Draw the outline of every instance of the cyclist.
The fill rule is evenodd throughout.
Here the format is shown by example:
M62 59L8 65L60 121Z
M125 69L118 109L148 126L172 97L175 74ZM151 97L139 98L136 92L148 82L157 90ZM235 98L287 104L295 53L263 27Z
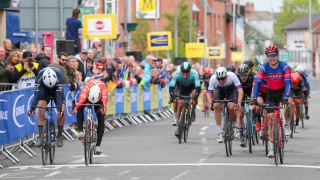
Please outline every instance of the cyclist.
M77 109L77 115L79 114L79 116L77 116L77 120L79 130L78 137L80 140L84 138L83 125L84 117L83 113L84 109L84 106L79 106L82 104L86 104L84 103L89 102L93 104L98 104L102 102L102 107L96 106L94 106L95 111L98 119L97 136L97 140L96 145L95 154L99 154L103 152L102 151L101 147L100 147L104 132L104 116L106 112L106 107L108 100L108 92L106 86L101 80L97 79L89 79L87 83L84 87L79 97L79 100L74 109L71 109L70 112L74 115Z
M189 104L192 105L191 116L191 121L194 122L195 120L195 109L197 104L197 100L200 93L201 92L200 79L197 71L192 69L190 63L186 62L184 62L180 65L180 69L177 70L174 74L171 80L170 85L169 91L170 93L170 99L169 103L171 104L174 100L175 98L175 94L174 90L177 83L179 83L179 95L189 96L189 94L192 98ZM177 123L179 123L180 117L181 112L184 105L184 100L178 100L177 115ZM178 136L179 134L179 127L180 129L179 125L176 131L175 130L175 135Z
M227 71L235 73L236 69L236 67L232 64L231 64L226 67Z
M247 64L249 68L249 70L254 72L256 75L258 72L258 71L254 69L253 70L254 64L255 63L251 60L246 60L242 63L245 64Z
M206 67L204 70L204 74L200 78L203 83L204 83L204 87L202 91L203 93L203 103L202 112L206 111L205 110L205 106L207 105L207 107L210 106L206 104L210 104L209 96L207 92L209 84L210 79L212 76L211 69L210 67Z
M253 80L255 76L255 73L251 71L249 71L249 66L248 68L247 64L240 64L237 70L237 75L240 82L242 86L244 94L243 95L242 99L245 100L245 98L249 98L250 99L252 94L252 90ZM244 103L242 103L241 106L242 107L238 110L237 123L238 130L240 134L240 145L241 147L245 147L246 146L246 142L244 137L243 136L243 130L244 122L243 117L244 119L245 110Z
M220 67L216 70L215 74L211 77L208 89L208 92L210 96L210 99L212 99L212 94L214 89L215 89L214 96L213 100L222 100L226 97L227 100L235 100L235 102L237 98L237 105L233 102L229 102L228 105L229 110L230 118L233 122L236 122L236 110L240 108L243 96L244 93L240 82L236 75L232 72L227 72L226 68L224 67ZM221 102L217 102L213 104L214 112L214 113L217 126L218 132L217 142L222 143L223 141L223 133L221 125Z
M264 77L261 81L261 85L257 99L258 104L260 105L265 104L267 95L267 91L268 87L267 82L265 78ZM260 108L261 108L260 106L256 106L257 117L258 117L255 127L256 132L261 130L261 119ZM256 81L257 76L255 76L254 79L253 84L253 88L254 88Z
M267 93L266 104L270 106L278 106L278 103L282 100L283 107L287 107L288 103L288 99L290 94L291 84L291 70L287 63L278 60L279 56L279 48L275 45L270 45L265 48L265 53L267 57L268 61L263 64L259 69L257 76L256 82L254 87L252 105L258 105L257 99L262 82L263 78L265 78L268 84L268 89ZM267 116L269 124L268 125L270 144L271 149L267 156L271 158L274 156L272 142L273 139L271 131L273 126L274 109L267 109ZM288 117L287 109L285 109L285 116L286 122L289 122L290 117Z
M304 71L304 69L300 66L298 66L294 69L294 73L295 72L299 73L302 78L304 81L307 89L308 97L305 101L304 103L305 109L305 113L306 119L309 119L310 118L308 114L308 109L309 103L308 98L310 98L310 86L308 77Z
M47 106L50 100L50 97L53 97L56 105L62 107L58 111L58 117L57 121L58 125L57 147L63 147L63 139L62 135L65 118L64 114L65 104L65 98L63 88L63 76L61 72L58 68L54 67L47 67L39 72L36 78L34 89L34 99L31 106ZM37 119L39 132L39 136L35 144L36 148L41 146L41 136L43 129L43 122L45 111L43 108L39 108L38 111ZM34 114L35 108L29 108L28 115L32 118Z
M302 102L301 101L300 99L293 99L294 105L295 103L296 111L295 109L296 120L296 124L295 124L298 128L299 123L300 111L300 103L302 103L308 98L308 93L305 82L304 81L298 73L293 73L291 76L291 95L294 96L302 96L302 92L304 96L304 97ZM284 133L287 134L285 135L289 136L291 132L290 131L289 127L287 127L289 131ZM297 130L296 132L298 132Z

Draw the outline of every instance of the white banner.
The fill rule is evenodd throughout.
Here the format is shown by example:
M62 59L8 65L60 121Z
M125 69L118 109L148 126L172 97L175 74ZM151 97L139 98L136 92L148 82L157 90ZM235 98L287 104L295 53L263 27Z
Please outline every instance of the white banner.
M144 19L155 19L156 17L156 7L157 9L157 16L159 20L160 5L159 7L160 1L161 0L157 0L157 7L156 4L156 0L136 0L136 14L138 18L139 13L145 14Z

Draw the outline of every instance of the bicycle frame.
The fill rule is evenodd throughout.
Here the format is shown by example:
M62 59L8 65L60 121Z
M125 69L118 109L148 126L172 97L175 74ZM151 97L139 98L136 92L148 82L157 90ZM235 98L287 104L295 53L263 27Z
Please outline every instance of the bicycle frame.
M179 129L179 135L178 140L179 138L179 144L181 144L182 139L182 135L184 138L184 142L188 141L187 140L189 129L189 128L191 125L190 109L189 105L189 101L191 98L191 96L176 95L178 96L176 97L183 99L184 101L184 105L181 112L178 124L177 125Z
M253 116L252 118L251 113L249 107L249 102L251 101L243 101L244 104L245 102L245 106L244 123L244 135L246 135L247 140L247 144L249 141L249 152L252 153L253 137L253 131L254 133L253 124ZM247 119L247 117L250 117L250 119ZM246 127L249 125L250 125L250 127ZM247 131L249 128L249 132Z

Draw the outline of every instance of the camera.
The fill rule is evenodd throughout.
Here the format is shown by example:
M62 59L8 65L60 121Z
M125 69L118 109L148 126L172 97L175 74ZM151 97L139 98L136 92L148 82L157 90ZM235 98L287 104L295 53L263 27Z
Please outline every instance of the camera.
M32 68L33 66L33 57L28 57L27 60L28 60L28 64L29 68Z

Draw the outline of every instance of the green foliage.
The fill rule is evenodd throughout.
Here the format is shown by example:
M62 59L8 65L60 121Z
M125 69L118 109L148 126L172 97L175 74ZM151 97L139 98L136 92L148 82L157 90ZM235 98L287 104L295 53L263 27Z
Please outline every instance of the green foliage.
M177 17L178 25L177 23L178 34L177 32L178 40L178 46L177 51L178 57L185 57L185 43L189 43L189 26L190 14L189 5L190 4L185 1L180 1L177 6L177 10L178 12ZM173 58L175 54L175 41L174 37L175 29L175 14L170 14L170 13L166 11L161 15L168 20L168 24L164 26L165 31L170 31L172 36L172 50L169 51L170 56L173 60ZM196 22L192 21L192 42L196 42L196 34L194 31L195 25L196 27ZM159 55L164 57L166 53L162 52L159 52Z
M283 2L283 6L281 7L281 11L278 16L277 19L277 23L276 23L274 28L275 34L275 41L276 43L280 44L286 40L286 31L281 29L303 16L308 14L309 8L309 0L284 0ZM317 0L311 0L312 2L312 13L319 13L320 11L319 5Z
M151 26L149 22L149 20L142 18L146 15L141 13L137 15L139 16L137 18L135 15L135 20L138 24L136 29L137 30L131 33L132 39L132 43L135 48L136 49L143 52L142 53L143 57L146 57L149 53L147 50L147 33L150 32L151 32Z

